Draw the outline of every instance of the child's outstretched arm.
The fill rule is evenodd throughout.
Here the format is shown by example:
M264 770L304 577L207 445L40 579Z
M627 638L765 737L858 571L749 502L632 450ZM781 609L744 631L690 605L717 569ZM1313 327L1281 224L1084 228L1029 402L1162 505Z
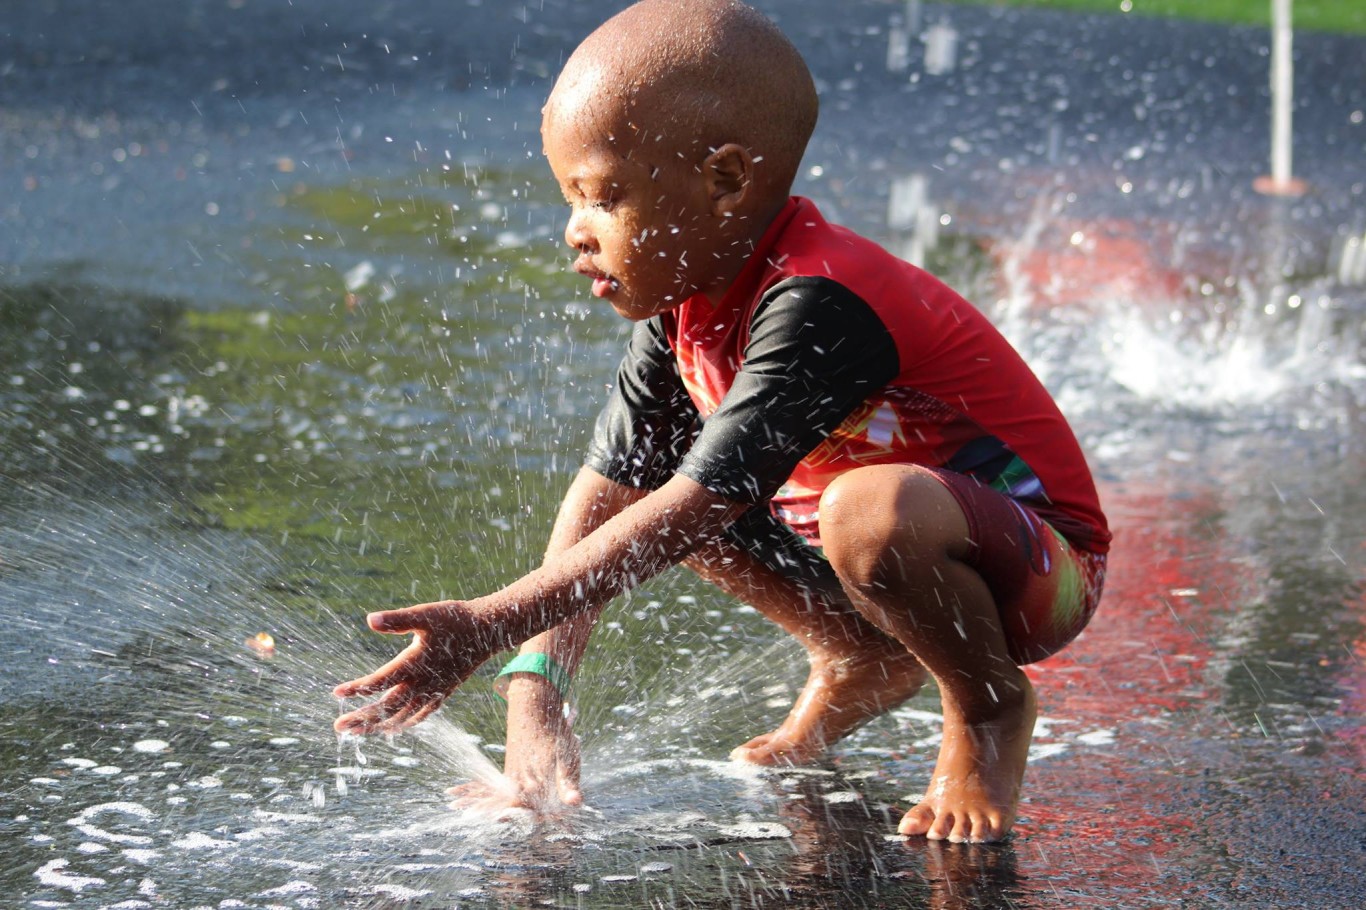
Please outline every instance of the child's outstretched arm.
M625 508L570 547L547 559L541 567L500 591L471 601L448 601L370 615L369 624L379 632L415 633L414 641L392 661L371 674L338 686L334 691L340 697L382 694L377 701L341 716L334 725L339 732L366 733L395 730L425 718L482 663L495 653L603 605L612 598L681 560L705 541L713 538L749 507L720 497L685 476L677 475L662 487Z

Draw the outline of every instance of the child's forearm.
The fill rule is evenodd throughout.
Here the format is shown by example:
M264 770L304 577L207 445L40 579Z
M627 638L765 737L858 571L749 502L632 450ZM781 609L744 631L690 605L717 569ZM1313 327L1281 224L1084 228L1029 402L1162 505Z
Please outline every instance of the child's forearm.
M569 547L551 554L538 569L496 593L469 602L469 606L488 624L495 624L509 642L523 641L601 605L680 561L704 541L713 538L748 507L717 496L686 477L676 476L661 488L626 506ZM552 536L553 541L573 539L569 528Z
M548 544L539 584L563 586L586 561L599 576L617 576L617 583L585 588L576 603L571 596L568 611L581 606L583 611L524 642L521 651L544 653L572 675L576 673L604 601L628 581L643 579L664 566L682 559L689 545L683 528L689 527L696 543L722 527L740 509L727 503L716 509L713 498L694 483L677 481L655 494L616 484L585 468L566 493ZM583 799L579 789L578 748L562 693L551 680L531 673L512 674L507 689L507 750L504 771L519 801L536 805L553 797L573 806ZM663 530L670 514L679 516L669 531L632 537L641 527ZM494 596L513 595L527 578ZM700 510L701 520L684 519Z
M628 506L646 496L648 492L616 483L587 468L583 468L575 478L562 501L547 544L544 562L552 561ZM577 670L598 615L598 611L589 611L524 642L521 649L523 653L545 653L572 676ZM514 710L522 700L517 697L523 688L514 681L509 690L509 709Z
M547 779L546 770L537 763L545 759L543 740L563 737L569 733L564 707L564 694L548 679L529 674L516 674L509 679L506 692L508 766L505 771L516 778L518 769L530 764L537 782ZM572 483L562 502L546 548L545 561L551 562L632 503L644 498L647 492L615 483L587 468L583 468ZM545 653L571 676L576 674L600 611L590 610L523 642L521 653Z
M573 546L630 505L646 497L650 491L616 483L585 467L580 470L564 496L548 541L545 554L546 561L557 556Z
M630 487L614 482L588 468L583 468L575 478L561 504L547 544L544 562L553 561L623 510L646 496L648 491ZM522 643L522 652L546 653L572 675L576 673L599 612L591 610Z

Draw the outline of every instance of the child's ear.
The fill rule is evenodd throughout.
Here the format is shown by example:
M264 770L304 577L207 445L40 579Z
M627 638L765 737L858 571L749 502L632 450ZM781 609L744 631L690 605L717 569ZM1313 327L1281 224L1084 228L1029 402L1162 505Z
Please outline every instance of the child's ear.
M719 215L734 214L739 211L749 192L753 182L755 162L747 148L735 143L727 143L711 151L704 163L703 169L713 213Z

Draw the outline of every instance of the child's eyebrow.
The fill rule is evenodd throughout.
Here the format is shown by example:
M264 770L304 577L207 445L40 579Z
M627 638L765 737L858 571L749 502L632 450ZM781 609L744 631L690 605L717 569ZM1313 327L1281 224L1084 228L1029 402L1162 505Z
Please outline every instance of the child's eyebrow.
M585 192L585 189L599 190L606 189L619 189L622 181L608 179L588 173L575 173L567 176L563 185L567 188L579 192Z

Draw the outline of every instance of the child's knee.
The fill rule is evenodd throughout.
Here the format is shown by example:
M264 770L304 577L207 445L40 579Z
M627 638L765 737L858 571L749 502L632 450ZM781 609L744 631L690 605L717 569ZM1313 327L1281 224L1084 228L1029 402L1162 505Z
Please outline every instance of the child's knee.
M901 582L919 566L939 561L952 551L955 541L966 540L965 520L951 493L932 473L914 466L890 465L865 467L837 477L824 492L820 504L820 534L825 553L845 582L863 588L884 586L894 576Z
M863 544L871 537L877 536L877 531L872 526L875 517L868 509L877 505L876 481L864 477L864 469L844 474L834 479L822 494L818 509L821 542L826 555L833 561L839 560L849 552L864 549Z

